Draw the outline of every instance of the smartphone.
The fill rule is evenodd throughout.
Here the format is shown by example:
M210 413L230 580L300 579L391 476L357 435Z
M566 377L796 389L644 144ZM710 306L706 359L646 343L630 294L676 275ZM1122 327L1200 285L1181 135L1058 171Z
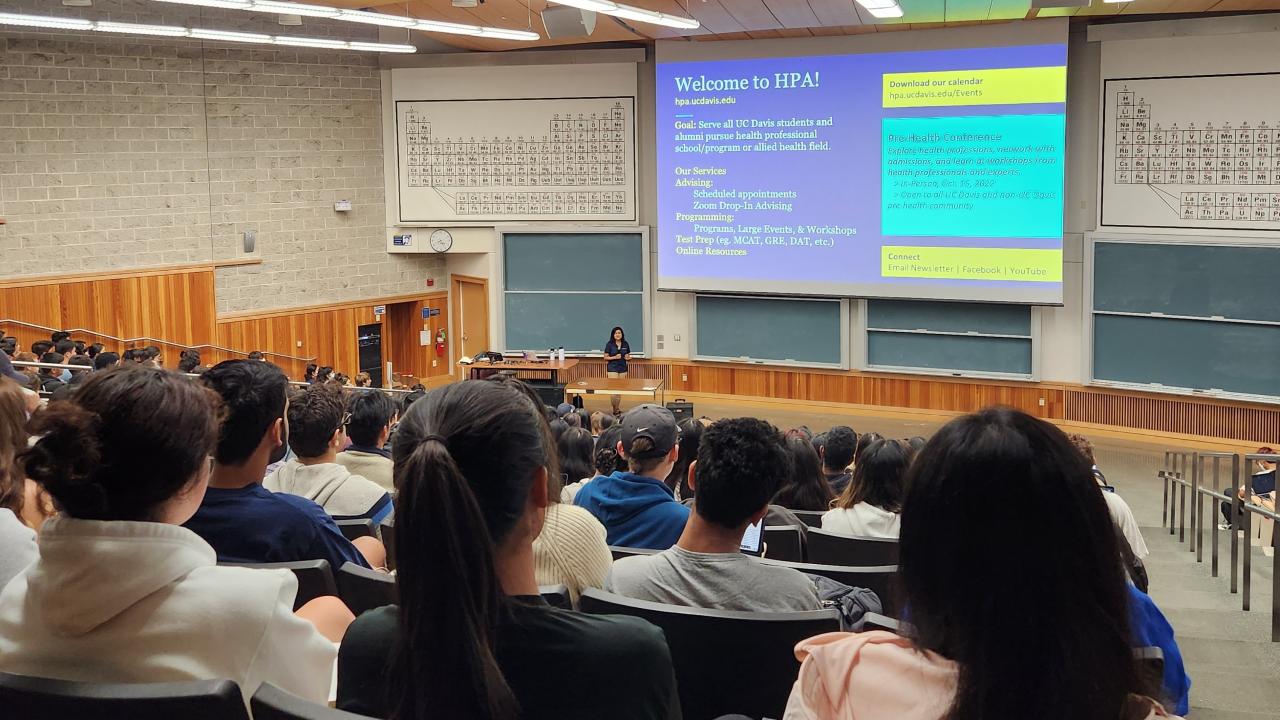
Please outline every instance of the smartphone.
M742 538L740 545L741 552L758 556L762 555L764 547L763 538L763 518L754 524L748 526Z

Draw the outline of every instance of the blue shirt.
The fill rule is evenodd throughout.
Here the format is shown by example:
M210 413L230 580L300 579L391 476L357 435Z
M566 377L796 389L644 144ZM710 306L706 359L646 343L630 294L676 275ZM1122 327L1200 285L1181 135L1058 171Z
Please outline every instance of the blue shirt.
M1192 682L1185 669L1172 627L1151 598L1132 584L1128 583L1130 619L1131 645L1136 648L1147 647L1158 647L1162 650L1164 663L1163 688L1166 699L1174 703L1171 711L1184 717L1189 711L1189 690Z
M608 545L615 546L664 550L674 545L682 533L690 514L690 509L676 501L672 492L661 480L620 471L611 475L596 477L584 485L574 498L574 503L592 513L606 529Z
M201 506L185 526L200 536L214 548L219 562L234 563L266 563L325 559L335 573L346 561L368 568L369 564L352 543L345 538L333 520L320 505L306 498L286 493L273 493L256 483L237 489L208 488Z
M614 340L610 339L604 349L605 355L621 355L625 356L631 353L629 343L624 339L620 347ZM612 372L623 373L628 372L628 364L624 357L619 359L608 361L607 371Z

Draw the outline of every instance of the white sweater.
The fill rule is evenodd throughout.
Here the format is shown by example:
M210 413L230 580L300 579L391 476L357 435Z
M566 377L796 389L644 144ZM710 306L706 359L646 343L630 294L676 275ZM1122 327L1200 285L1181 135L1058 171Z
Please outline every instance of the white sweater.
M58 516L45 523L39 536L40 558L0 592L0 671L78 681L134 683L228 678L238 683L246 702L264 681L311 701L323 704L328 698L336 649L309 623L291 612L298 584L291 572L217 566L215 551L195 533L178 526L158 523L87 521Z
M606 542L606 529L587 509L573 505L553 504L547 507L544 525L540 534L533 542L536 581L541 585L565 584L570 592L572 600L576 602L582 590L588 587L601 588L612 566L612 555Z
M881 538L899 538L900 515L861 501L849 509L836 508L828 511L822 516L821 529L846 536Z
M35 532L28 527L8 508L0 508L0 589L32 563L38 555Z

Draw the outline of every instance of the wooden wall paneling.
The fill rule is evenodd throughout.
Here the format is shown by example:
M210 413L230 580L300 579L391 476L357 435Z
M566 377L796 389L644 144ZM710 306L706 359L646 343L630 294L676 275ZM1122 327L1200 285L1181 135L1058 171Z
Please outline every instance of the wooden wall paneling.
M395 341L389 344L384 338L384 354L392 360L394 373L412 376L425 384L427 379L444 377L452 374L447 347L452 338L446 338L446 354L442 357L436 357L434 339L438 330L443 329L448 333L449 329L448 301L447 292L440 292L418 300L392 304L387 307L387 326ZM425 328L432 342L425 346L421 345L419 335ZM421 315L424 308L439 311L438 315L424 320Z

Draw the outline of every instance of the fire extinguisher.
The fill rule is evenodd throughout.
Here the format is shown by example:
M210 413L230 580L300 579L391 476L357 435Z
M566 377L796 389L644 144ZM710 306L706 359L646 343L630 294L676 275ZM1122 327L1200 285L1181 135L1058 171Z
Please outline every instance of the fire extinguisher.
M446 345L447 339L446 332L443 328L438 330L437 331L435 341L435 349L437 357L443 358L446 354Z

